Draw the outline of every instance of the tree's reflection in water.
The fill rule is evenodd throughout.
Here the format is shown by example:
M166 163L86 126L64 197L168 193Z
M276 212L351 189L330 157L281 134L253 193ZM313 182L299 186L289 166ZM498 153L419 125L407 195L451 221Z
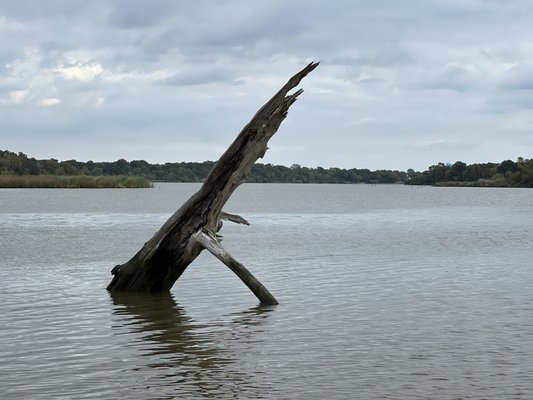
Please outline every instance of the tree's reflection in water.
M198 396L206 398L264 397L272 394L270 384L257 368L261 361L253 358L259 342L265 339L261 326L267 319L273 308L259 306L229 316L229 321L204 324L199 324L186 314L185 310L177 305L172 295L167 293L112 293L114 329L116 335L126 335L126 344L136 349L135 356L141 353L142 357L134 357L128 361L127 369L142 374L138 389L159 396Z

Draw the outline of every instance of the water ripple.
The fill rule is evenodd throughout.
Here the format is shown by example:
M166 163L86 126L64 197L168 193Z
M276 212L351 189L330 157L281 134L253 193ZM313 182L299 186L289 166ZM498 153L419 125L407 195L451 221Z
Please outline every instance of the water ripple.
M263 308L234 274L208 254L201 254L168 295L118 294L110 296L105 290L111 266L126 261L167 218L170 201L155 198L173 196L179 185L146 192L11 192L6 196L14 200L0 211L0 305L0 383L2 399L116 399L208 398L225 399L354 399L530 399L532 392L533 272L530 261L533 250L532 196L526 191L473 191L414 189L399 187L336 187L329 192L328 186L249 186L230 206L249 210L250 227L224 225L225 246L275 294L281 305ZM137 202L121 213L117 204L104 208L108 195L123 205ZM166 205L142 213L142 203ZM257 205L266 195L274 200L263 209ZM315 196L303 202L302 192ZM61 212L67 203L75 212ZM21 204L33 204L26 211Z

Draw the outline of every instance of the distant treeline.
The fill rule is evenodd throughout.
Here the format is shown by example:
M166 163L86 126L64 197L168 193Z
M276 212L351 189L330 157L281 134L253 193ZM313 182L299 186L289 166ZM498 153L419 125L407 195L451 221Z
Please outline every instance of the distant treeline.
M427 171L420 172L416 172L411 169L407 171L408 179L407 183L415 185L453 186L472 187L533 187L533 159L526 159L519 157L517 161L507 160L500 163L477 163L468 165L463 162L458 161L453 164L448 164L440 163L430 166Z
M82 162L74 160L60 161L55 159L39 160L29 157L23 153L17 153L0 150L0 175L44 175L75 176L79 175L90 176L139 176L151 181L184 182L202 182L215 164L213 161L151 164L143 160L127 161L123 159L113 162ZM295 164L290 167L268 164L255 164L247 181L261 183L405 183L407 179L407 172L385 170L371 171L367 169L309 168Z
M461 186L533 187L533 159L526 159L519 157L517 161L507 160L500 163L481 163L468 165L460 161L453 164L438 163L429 167L427 171L419 172L410 169L406 172L394 170L383 170L371 171L367 169L309 168L295 164L290 167L268 164L255 164L247 182L266 183L402 183L417 185ZM214 161L151 164L143 160L127 161L122 159L112 162L82 162L74 160L60 161L55 159L41 160L30 158L24 154L0 150L0 175L13 175L24 176L28 175L83 176L110 176L141 177L151 181L174 182L202 182L214 165Z

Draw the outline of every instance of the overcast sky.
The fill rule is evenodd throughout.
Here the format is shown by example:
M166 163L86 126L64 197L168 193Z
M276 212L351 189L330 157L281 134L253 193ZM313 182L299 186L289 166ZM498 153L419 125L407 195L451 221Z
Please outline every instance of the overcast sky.
M105 161L143 159L153 163L217 160L242 127L287 79L311 60L321 61L321 65L301 83L305 90L270 143L270 149L262 162L276 164L352 168L422 170L438 162L492 162L533 156L533 6L532 0L310 0L144 1L0 0L0 149L23 152L32 157Z

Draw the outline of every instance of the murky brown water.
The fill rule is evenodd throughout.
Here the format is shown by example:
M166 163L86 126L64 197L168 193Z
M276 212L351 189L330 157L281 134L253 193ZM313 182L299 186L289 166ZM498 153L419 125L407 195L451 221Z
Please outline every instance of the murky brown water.
M517 189L464 189L393 186L271 185L243 185L226 210L242 214L252 223L251 227L224 225L225 246L263 282L281 302L277 307L262 307L233 273L208 254L201 255L168 295L110 294L105 291L112 267L129 259L197 186L185 184L165 184L154 190L0 190L0 398L5 399L162 399L166 398L369 399L529 399L533 397L533 212L533 191Z

